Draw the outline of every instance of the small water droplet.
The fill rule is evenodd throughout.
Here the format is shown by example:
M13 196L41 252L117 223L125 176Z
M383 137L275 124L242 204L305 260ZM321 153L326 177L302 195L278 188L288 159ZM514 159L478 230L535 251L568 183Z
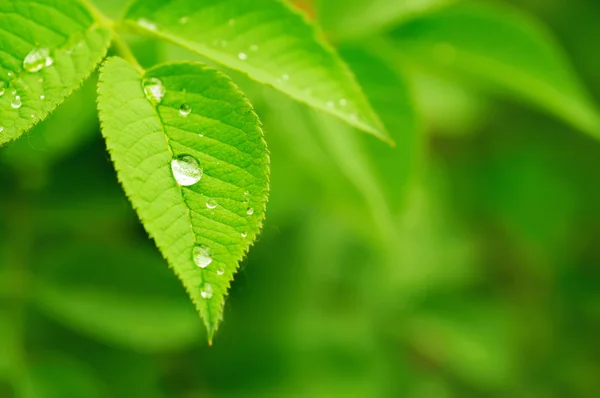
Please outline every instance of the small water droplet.
M201 294L202 298L206 299L210 299L213 295L213 290L212 286L209 283L205 283L202 289L201 290Z
M11 103L11 107L15 109L19 109L22 105L21 98L17 94Z
M32 118L35 118L35 115L34 114L30 114L31 119Z
M247 196L249 195L249 191L244 191L244 195Z
M335 104L334 101L328 101L327 103L327 107L332 108L336 105Z
M202 133L197 134L200 136L198 137L204 137L204 134Z
M247 214L249 215L253 215L254 213L254 209L250 207L250 208L247 209Z
M289 81L290 77L288 74L283 74L282 76L282 80L285 81Z
M179 110L179 112L182 116L186 117L191 113L191 109L190 105L186 104L182 104Z
M187 24L189 21L189 17L185 16L179 19L179 23L183 25Z
M141 18L137 20L137 24L142 27L153 31L157 30L157 26L155 23L144 18Z
M217 206L217 202L213 199L209 199L206 204L206 207L210 209L215 209Z
M166 89L161 80L157 78L152 77L150 78L146 78L142 80L142 84L143 90L146 96L152 103L157 104L161 102L166 92Z
M340 99L339 102L340 106L346 106L347 104L347 100L344 98Z
M47 48L33 48L27 55L24 59L23 64L23 68L28 72L34 73L39 71L44 68L52 65L54 61L50 54L50 50Z
M4 129L4 127L2 126L0 126L0 134Z
M43 100L45 99L45 95L40 95L40 99Z
M201 179L203 172L197 160L191 156L187 155L182 155L175 158L171 161L171 168L175 179L180 186L190 186L195 184Z
M242 238L246 238L247 237L247 233L246 232L242 232L241 235Z
M223 267L219 267L221 268L218 268L216 272L218 276L219 275L220 276L224 274L225 273L225 269Z
M14 76L13 75L13 73L9 71L8 73L7 71L7 76L10 77Z
M255 44L253 44L250 46L250 50L254 52L257 52L259 48L259 46Z
M193 250L193 259L196 265L201 268L205 268L212 263L213 259L212 258L210 249L206 246L202 245L196 245Z
M246 60L247 58L247 54L246 54L242 52L241 52L238 54L238 58L241 60Z

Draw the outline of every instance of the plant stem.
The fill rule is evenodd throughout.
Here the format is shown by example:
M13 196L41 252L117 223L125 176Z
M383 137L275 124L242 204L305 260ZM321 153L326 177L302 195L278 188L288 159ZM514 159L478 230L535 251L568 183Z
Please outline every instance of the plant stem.
M143 74L144 70L140 65L128 44L123 39L117 32L115 28L116 24L115 22L105 15L88 0L80 0L92 15L98 24L110 30L112 35L112 46L119 56L131 63L139 71Z

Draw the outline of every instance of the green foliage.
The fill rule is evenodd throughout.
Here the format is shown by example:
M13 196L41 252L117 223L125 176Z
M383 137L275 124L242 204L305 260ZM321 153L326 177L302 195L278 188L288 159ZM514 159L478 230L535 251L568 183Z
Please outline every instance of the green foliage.
M523 0L516 9L500 3L451 0L132 0L0 0L0 397L160 397L335 396L433 398L460 397L596 397L599 390L595 339L600 330L598 254L600 183L598 175L600 119L592 96L600 94L599 58L586 43L600 13L595 0L575 0L580 7ZM546 111L537 113L506 100L512 98ZM201 339L212 341L218 328L217 345L208 349Z
M124 188L148 231L181 280L205 322L210 341L221 320L225 296L238 264L259 232L265 213L268 188L268 155L259 121L250 104L226 76L201 64L191 63L167 64L154 67L142 75L123 59L114 58L107 61L102 70L98 102L103 133L110 153Z
M91 15L80 2L73 0L58 3L52 0L37 0L35 1L7 1L0 4L0 23L3 27L0 36L2 43L0 65L0 145L17 138L47 116L90 75L106 54L111 34L107 28L98 26Z

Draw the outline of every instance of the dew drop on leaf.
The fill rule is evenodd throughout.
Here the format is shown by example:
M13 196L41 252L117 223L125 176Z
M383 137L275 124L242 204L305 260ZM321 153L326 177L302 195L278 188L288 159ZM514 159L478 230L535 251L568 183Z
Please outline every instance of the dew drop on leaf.
M17 94L11 103L11 107L15 109L19 109L22 105L21 98Z
M333 108L335 105L334 101L329 101L328 100L327 105L329 108Z
M179 110L179 112L182 116L187 117L191 112L191 107L187 104L182 104Z
M193 250L193 258L194 262L197 266L201 268L205 268L212 263L211 251L207 246L201 245L196 245Z
M50 54L50 50L47 48L34 48L27 55L24 59L23 64L23 69L27 71L32 73L37 72L44 68L52 65L54 61Z
M40 95L40 99L43 100L45 99L45 96L44 95Z
M5 83L2 81L0 81L0 98L3 94L4 96L5 90L6 92Z
M147 78L142 80L142 84L145 95L152 103L157 104L161 102L166 92L165 87L160 79L156 78Z
M171 168L175 179L180 186L190 186L195 184L201 179L203 172L198 161L194 157L187 155L182 155L175 158L171 161Z
M285 81L289 81L290 77L288 74L283 74L282 76L282 80Z
M225 273L225 269L223 267L219 267L221 268L218 268L216 272L218 276L219 275L220 276L224 274Z
M244 60L248 59L247 58L247 54L246 54L242 52L241 51L238 55L238 58L243 61Z
M247 237L247 233L246 232L242 232L241 235L242 238L246 238Z
M213 199L207 200L206 207L210 209L215 209L217 206L217 202Z
M201 294L202 298L206 299L210 299L211 298L213 294L213 290L212 286L208 283L205 283L201 291Z
M249 215L253 215L254 213L254 209L252 208L248 208L247 210L247 214Z
M0 134L4 129L4 127L2 126L0 126Z
M137 24L142 27L153 31L157 30L157 27L155 23L144 18L141 18L137 20Z

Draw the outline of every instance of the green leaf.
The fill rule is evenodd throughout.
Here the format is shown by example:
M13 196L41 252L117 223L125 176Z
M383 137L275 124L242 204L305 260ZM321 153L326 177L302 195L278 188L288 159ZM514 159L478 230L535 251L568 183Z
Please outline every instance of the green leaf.
M196 314L174 276L164 266L164 262L155 251L142 248L129 248L111 245L90 245L77 241L73 247L61 247L41 253L35 261L40 270L36 274L36 289L32 290L35 302L40 310L56 321L100 341L141 352L154 352L184 348L199 342L201 328Z
M317 0L318 12L319 17L328 33L333 35L339 40L348 40L359 39L376 33L404 21L409 20L452 3L457 0L398 0L394 1L384 0Z
M562 52L547 31L534 20L509 7L489 4L465 4L452 6L412 21L398 28L392 35L398 48L398 53L408 61L424 67L446 70L474 80L480 84L487 84L493 89L508 92L535 104L557 115L582 130L600 138L600 120L596 110Z
M236 86L223 74L200 63L183 63L165 64L148 70L144 76L121 58L113 58L105 63L99 86L99 106L103 132L120 180L146 228L184 285L204 321L211 339L222 317L224 298L237 267L262 226L268 193L268 154L259 121L250 104ZM143 83L148 90L150 81L165 88L164 95L145 97Z
M0 2L0 85L0 145L16 138L42 120L90 75L105 55L110 43L111 33L106 29L96 25L91 15L78 1L68 0L58 2L54 0L14 0Z
M334 115L354 126L389 141L389 137L347 67L307 21L281 1L265 0L238 0L226 2L218 0L177 0L173 1L155 0L138 0L133 3L126 16L128 21L149 33L164 38L214 60L226 66L246 73L255 80L272 86L297 100Z

